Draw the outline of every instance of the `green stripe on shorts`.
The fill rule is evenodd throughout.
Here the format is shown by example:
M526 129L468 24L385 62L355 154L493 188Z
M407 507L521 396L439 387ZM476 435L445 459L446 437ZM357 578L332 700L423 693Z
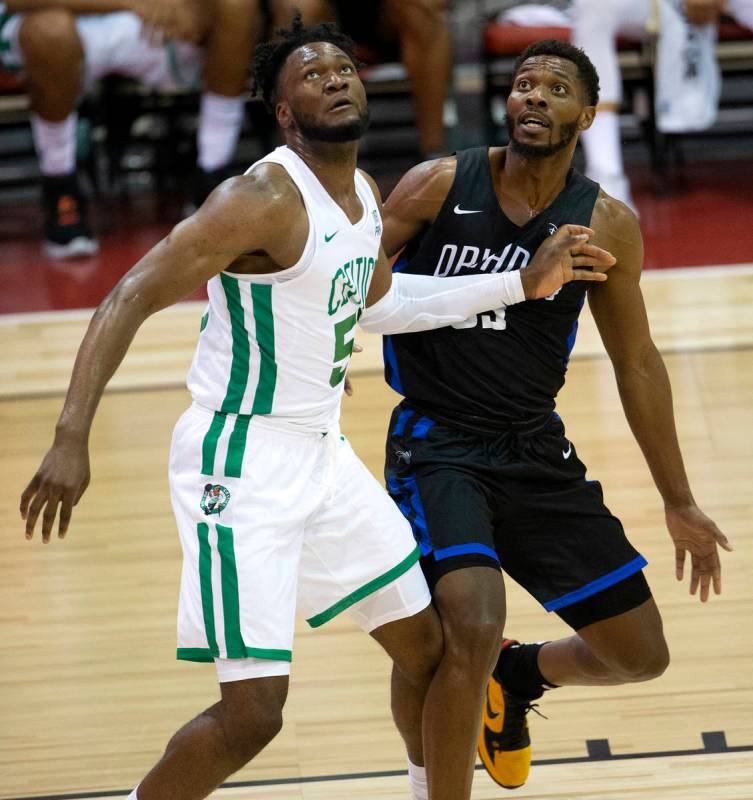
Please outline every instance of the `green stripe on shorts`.
M228 658L247 658L247 649L241 634L237 568L235 560L232 528L217 524L218 544L218 549L221 561L221 575L226 654Z
M246 658L252 658L292 662L292 653L290 650L274 649L251 648L246 648ZM213 662L215 659L209 650L204 648L177 648L176 659L181 660L200 662Z
M418 546L402 561L390 570L359 588L324 611L307 620L308 624L312 627L319 627L362 599L380 589L396 579L409 570L418 560L420 556L420 550Z
M225 477L233 477L240 478L244 454L246 446L249 423L251 419L251 415L238 415L236 419L235 425L229 439L227 454L225 464Z
M209 527L207 523L198 523L197 530L199 541L199 567L202 607L206 636L210 654L217 657L219 653L216 637L214 617L211 563L211 548L208 535Z
M204 438L202 445L202 461L201 474L210 475L214 475L214 467L218 441L224 427L226 415L219 412L215 412L210 426Z

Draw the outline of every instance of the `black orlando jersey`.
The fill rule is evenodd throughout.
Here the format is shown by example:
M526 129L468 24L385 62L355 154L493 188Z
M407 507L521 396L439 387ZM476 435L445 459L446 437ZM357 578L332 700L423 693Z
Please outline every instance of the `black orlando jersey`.
M528 421L551 413L564 378L586 292L586 282L571 282L546 299L524 301L504 309L482 313L453 326L425 332L384 337L385 372L389 385L417 407L462 426L480 430ZM551 205L523 226L514 225L501 210L493 185L488 148L482 147L458 152L454 183L433 224L407 245L394 270L443 277L525 269L543 241L565 223L589 225L600 186L571 168L564 188Z

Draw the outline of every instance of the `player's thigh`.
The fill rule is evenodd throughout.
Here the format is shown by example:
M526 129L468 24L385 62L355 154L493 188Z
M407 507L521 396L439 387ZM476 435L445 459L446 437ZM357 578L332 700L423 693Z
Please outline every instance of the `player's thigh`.
M163 91L169 91L199 85L204 57L203 49L190 43L171 40L163 43L149 41L142 33L142 22L136 15L128 12L114 13L82 17L77 20L77 27L83 44L85 63L85 79L87 86L106 75L116 73L136 80L148 87Z
M408 524L384 490L353 452L345 437L338 437L336 447L333 480L326 502L307 520L300 569L299 609L312 627L318 627L348 609L359 625L369 632L382 625L418 613L431 602L425 580L417 566L419 551Z
M579 459L574 446L565 436L564 426L558 418L553 418L544 430L522 440L518 460L512 469L500 473L499 490L505 497L505 507L496 531L497 546L503 569L541 603L547 611L556 612L571 625L579 627L628 611L644 602L650 595L643 578L630 578L640 572L647 562L628 541L621 523L605 506L600 483L586 479L586 467ZM611 589L612 605L593 603L591 617L574 620L568 617L568 610L591 597ZM621 584L633 588L623 592Z

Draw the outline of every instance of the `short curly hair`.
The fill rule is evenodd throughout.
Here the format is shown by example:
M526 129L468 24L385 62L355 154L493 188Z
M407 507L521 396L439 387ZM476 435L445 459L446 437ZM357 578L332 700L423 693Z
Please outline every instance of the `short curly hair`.
M568 42L550 39L535 42L527 47L520 55L514 64L513 75L513 80L524 62L532 57L550 55L570 61L576 66L589 105L597 106L599 98L599 77L594 65L584 51Z
M303 26L300 11L295 11L290 28L281 28L276 31L278 39L257 45L253 61L253 74L252 95L260 94L267 109L272 113L274 106L274 97L280 72L290 54L303 45L315 42L327 42L341 49L354 63L356 67L360 66L354 55L355 45L353 40L339 29L335 23L327 22L310 27Z

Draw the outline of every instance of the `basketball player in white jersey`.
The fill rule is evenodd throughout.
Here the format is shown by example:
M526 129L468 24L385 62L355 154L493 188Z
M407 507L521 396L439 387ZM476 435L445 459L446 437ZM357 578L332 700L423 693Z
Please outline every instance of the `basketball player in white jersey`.
M202 799L256 755L279 732L288 683L296 608L315 628L345 610L386 649L404 675L426 697L423 742L429 782L414 786L414 797L464 800L465 762L472 757L476 740L457 742L431 682L442 656L442 631L417 561L418 552L408 523L356 456L338 429L339 406L356 320L372 330L406 332L460 321L479 311L550 294L569 280L603 280L613 257L587 243L590 229L568 225L540 248L540 254L523 273L436 279L430 276L392 277L380 244L381 214L373 181L356 170L357 142L368 121L364 89L355 71L350 41L329 24L306 30L297 18L279 41L262 46L256 55L256 77L288 143L215 191L194 216L182 223L128 272L97 310L81 346L53 445L20 501L29 539L42 513L42 541L48 541L59 508L61 538L89 481L87 435L101 394L145 317L208 283L209 303L188 382L194 401L175 427L170 458L170 485L184 556L178 620L178 658L216 663L222 699L175 733L161 759L130 796L139 800Z

